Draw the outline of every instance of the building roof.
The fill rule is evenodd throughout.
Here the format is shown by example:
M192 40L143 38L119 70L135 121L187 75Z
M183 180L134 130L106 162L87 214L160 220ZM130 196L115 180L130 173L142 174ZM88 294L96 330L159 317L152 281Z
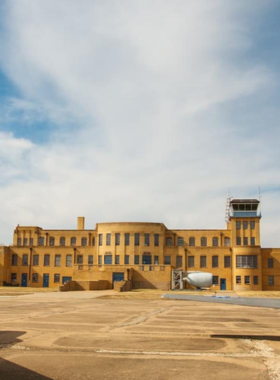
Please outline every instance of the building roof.
M230 203L243 203L241 204L245 203L250 204L254 203L254 204L258 203L256 204L260 203L260 201L256 199L232 199Z

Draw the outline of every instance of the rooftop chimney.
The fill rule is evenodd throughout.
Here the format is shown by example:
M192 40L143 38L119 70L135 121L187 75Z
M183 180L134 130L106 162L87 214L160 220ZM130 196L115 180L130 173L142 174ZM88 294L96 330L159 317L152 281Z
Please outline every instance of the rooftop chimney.
M77 220L77 230L84 230L85 218L83 217L78 217Z

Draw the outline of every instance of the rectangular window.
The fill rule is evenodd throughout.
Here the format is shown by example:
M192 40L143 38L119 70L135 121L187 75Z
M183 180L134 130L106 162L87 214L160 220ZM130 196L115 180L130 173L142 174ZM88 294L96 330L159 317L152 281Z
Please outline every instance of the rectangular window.
M99 234L99 246L102 246L103 244L103 234Z
M241 284L241 276L236 276L236 284Z
M39 237L38 240L38 246L44 246L44 237Z
M17 246L21 246L21 238L17 238Z
M159 234L155 234L154 237L154 246L159 246Z
M150 253L144 253L142 257L142 264L147 265L151 265L152 263L152 258Z
M144 238L144 242L145 246L149 246L150 244L150 235L149 234L145 234Z
M83 255L77 255L77 264L82 265L83 263Z
M268 285L270 286L274 286L274 276L268 276Z
M16 282L17 280L17 273L12 273L11 276L11 280L12 282Z
M183 259L182 261L183 257L181 256L176 256L176 268L182 268L182 267Z
M139 233L135 233L134 238L135 236L135 246L139 246L140 244L140 234Z
M33 238L30 238L29 241L30 248L31 247L33 246Z
M219 285L219 276L213 276L213 285Z
M61 266L61 255L55 255L55 265L56 267Z
M224 268L230 268L231 266L231 257L229 256L224 256Z
M54 283L60 283L60 274L54 274Z
M120 263L120 256L119 255L115 255L115 265L119 265Z
M106 245L109 246L111 245L111 233L107 233L106 236Z
M135 255L134 258L134 264L137 265L139 264L139 255Z
M207 266L207 260L206 256L200 256L200 268L203 268Z
M184 246L184 238L182 237L178 237L178 238L177 242L178 246Z
M236 221L236 230L240 230L241 228L241 222L240 221Z
M44 266L49 266L50 264L50 254L45 254L44 257Z
M254 246L255 246L255 237L251 237L251 245Z
M188 268L196 266L194 264L194 256L188 256Z
M129 265L129 255L125 255L125 265Z
M115 236L115 245L118 246L120 245L120 233L116 233Z
M255 229L255 222L256 221L252 220L250 222L250 228L251 230Z
M102 265L102 255L99 255L98 258L98 265Z
M72 255L66 255L66 267L71 267L72 265Z
M104 264L107 265L111 265L112 263L112 255L110 254L105 254L104 259Z
M257 268L258 266L257 255L237 255L236 258L236 268Z
M32 276L32 283L38 283L38 280L39 276L38 278L38 273L33 273Z
M82 237L81 241L81 245L83 246L87 246L87 238L86 237Z
M23 246L27 246L28 239L26 238L24 238L23 241Z
M212 256L212 268L217 268L219 265L219 257L217 256Z
M248 245L248 237L244 237L243 240L243 245L246 246Z
M88 258L88 265L93 265L93 255L89 255Z
M244 283L246 284L250 284L250 276L245 276L244 279Z
M171 265L171 256L164 256L164 265Z
M155 255L157 256L154 256L154 265L159 265L159 256Z
M33 256L33 266L38 266L39 264L39 256L40 255L36 254L34 255Z
M269 268L273 268L274 266L274 262L273 258L268 258L267 261L267 267Z
M166 240L166 246L173 246L173 241L172 237L167 237Z
M55 238L54 237L50 237L49 240L49 244L50 246L54 246L55 244Z
M95 246L95 237L93 237L92 240L92 246Z
M258 285L258 276L253 276L253 283L254 285Z
M28 254L23 254L22 259L22 266L28 266Z
M12 256L12 260L11 265L13 266L17 266L18 255L17 254L13 254Z
M125 233L125 244L127 247L130 243L130 234L129 233Z
M243 228L244 230L248 229L248 221L243 221Z
M241 245L241 237L236 237L236 245Z
M154 271L154 266L149 266L149 271Z

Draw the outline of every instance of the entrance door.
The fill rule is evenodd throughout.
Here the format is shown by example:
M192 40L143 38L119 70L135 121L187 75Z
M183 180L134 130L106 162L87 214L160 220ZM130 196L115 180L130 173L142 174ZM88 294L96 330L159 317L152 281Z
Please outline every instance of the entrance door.
M69 277L66 276L62 277L62 284L66 284L65 283L72 280L72 277Z
M21 287L27 287L27 273L22 273L21 278Z
M226 290L226 279L222 278L220 280L220 290Z
M114 272L113 275L113 289L114 287L114 282L117 281L124 281L124 273L122 272Z
M43 274L43 287L49 287L49 274Z

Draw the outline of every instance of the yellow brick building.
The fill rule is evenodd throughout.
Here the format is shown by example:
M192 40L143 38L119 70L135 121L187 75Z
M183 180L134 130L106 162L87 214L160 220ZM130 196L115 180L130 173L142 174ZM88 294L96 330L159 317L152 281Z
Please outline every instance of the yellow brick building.
M39 287L59 287L71 280L76 282L76 289L82 288L98 289L98 283L107 288L112 288L115 282L124 280L130 283L133 288L157 288L166 290L175 286L172 280L175 272L198 271L213 273L213 283L217 289L226 290L280 290L280 249L260 248L260 220L259 201L255 199L232 199L228 205L227 222L226 229L210 230L169 230L163 223L98 223L95 229L85 229L85 221L83 217L78 217L77 230L45 230L36 226L17 226L14 232L13 245L0 248L0 284ZM187 287L186 282L182 287Z

